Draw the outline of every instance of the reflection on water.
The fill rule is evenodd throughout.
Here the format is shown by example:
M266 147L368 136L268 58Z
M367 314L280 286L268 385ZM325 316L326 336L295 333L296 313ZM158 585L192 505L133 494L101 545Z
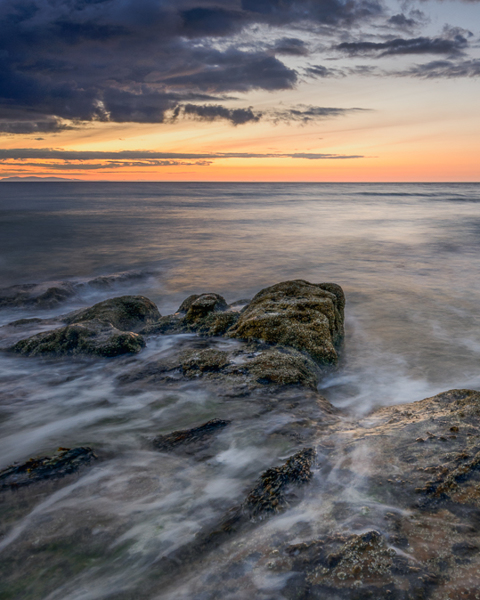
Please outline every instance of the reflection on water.
M53 316L116 294L141 293L156 301L162 314L173 312L188 294L214 290L231 301L252 296L261 288L283 280L333 281L343 286L347 297L346 352L340 369L322 382L320 390L332 403L353 415L367 413L377 406L415 401L450 388L480 388L479 360L480 356L480 185L468 184L343 184L299 185L287 184L1 184L0 189L0 269L2 286L30 282L67 280L81 282L120 272L141 273L137 279L123 278L104 289L86 284L78 295L56 309L5 309L0 312L1 323L32 316ZM134 388L118 386L118 376L150 361L168 357L190 336L151 338L145 351L134 357L98 361L86 359L61 361L0 356L0 468L39 454L49 454L58 446L92 445L101 458L95 466L60 487L44 485L36 491L21 491L3 500L0 549L5 560L2 574L5 598L91 599L102 598L214 598L199 592L203 587L223 589L223 598L244 598L241 592L228 592L228 582L243 577L258 598L275 599L289 577L272 573L255 553L284 536L291 543L322 533L320 523L328 508L320 503L324 482L318 472L303 502L265 525L257 537L242 536L226 550L230 571L223 572L221 553L214 554L182 583L160 591L155 584L163 556L193 539L196 533L234 505L263 469L278 464L296 450L298 442L271 434L297 417L282 406L273 407L240 397L227 398L197 382ZM232 425L217 437L210 457L204 461L153 452L148 442L153 436L202 423L212 418L232 419ZM392 507L372 504L362 496L361 477L341 489L366 505L373 522ZM369 459L367 455L356 457L359 473Z

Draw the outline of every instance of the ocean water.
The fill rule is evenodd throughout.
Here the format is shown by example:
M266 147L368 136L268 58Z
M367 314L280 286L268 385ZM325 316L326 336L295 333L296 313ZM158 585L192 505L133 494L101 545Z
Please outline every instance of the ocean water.
M1 183L0 188L0 286L61 281L85 284L77 297L54 309L0 308L0 324L31 316L49 317L117 295L133 292L151 297L163 315L173 312L190 293L218 292L230 302L251 297L262 288L289 279L340 283L346 294L346 343L341 368L320 383L320 392L349 418L367 414L378 407L415 401L452 388L480 388L480 184L345 184ZM58 446L92 445L104 459L65 487L21 495L18 502L4 501L0 545L6 571L2 572L5 598L91 599L110 598L214 598L203 593L201 581L188 589L179 583L162 592L152 582L160 558L190 539L223 508L236 500L261 471L293 453L295 446L278 445L264 435L287 417L272 412L251 420L252 407L238 398L227 403L196 383L170 388L124 390L115 383L122 372L168 354L194 336L158 336L136 357L101 361L28 359L0 353L0 469L33 456L50 453ZM205 464L157 454L144 442L150 436L202 423L212 417L233 418L235 425L219 437L218 452ZM280 583L269 575L256 573L257 598L276 599ZM106 288L91 283L102 276L115 276ZM224 593L222 598L242 598L241 592ZM207 579L214 566L205 564L202 573ZM216 340L218 347L234 343Z

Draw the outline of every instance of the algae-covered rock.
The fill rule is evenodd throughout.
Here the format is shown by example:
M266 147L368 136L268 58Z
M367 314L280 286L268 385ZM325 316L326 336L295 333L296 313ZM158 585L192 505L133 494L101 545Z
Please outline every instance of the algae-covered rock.
M288 346L307 352L319 364L335 364L338 360L338 351L344 338L344 296L340 287L335 284L314 284L301 280L282 282L260 291L241 314L236 324L228 332L228 336L248 340L262 340L266 342Z
M4 470L0 471L0 489L13 489L24 486L44 480L60 478L79 470L81 466L89 464L96 456L91 448L87 447L78 447L73 449L65 448L59 448L56 454L50 457L32 458L20 465L13 465Z
M162 317L154 303L146 297L140 296L123 296L106 300L86 309L75 311L63 318L64 322L68 324L94 321L109 324L122 331L138 331L144 327L158 321Z
M17 343L9 350L27 356L39 356L46 355L57 356L85 354L106 357L112 357L129 353L138 353L145 345L144 337L136 333L119 331L111 325L106 325L90 323L76 323L50 331L40 333Z

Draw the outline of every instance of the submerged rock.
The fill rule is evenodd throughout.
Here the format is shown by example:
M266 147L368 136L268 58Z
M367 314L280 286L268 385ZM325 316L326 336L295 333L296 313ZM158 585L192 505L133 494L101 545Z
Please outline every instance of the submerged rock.
M280 283L260 291L240 315L237 323L228 332L228 336L248 340L262 340L266 342L292 347L307 352L318 364L325 365L335 364L338 360L338 353L344 337L344 295L340 287L335 284L314 284L301 280Z
M6 288L0 289L0 307L23 307L43 309L53 308L75 296L76 292L74 284L67 282L60 282L55 284L29 284L17 285Z
M153 439L153 445L155 449L166 452L180 450L190 454L196 453L204 449L209 443L212 437L224 428L230 424L229 420L213 419L200 426L191 429L175 431L170 434L159 436Z
M50 457L32 458L20 465L13 465L4 470L0 471L0 489L13 489L41 481L46 480L60 478L76 472L84 465L89 464L92 460L97 458L92 449L88 447L78 447L73 449L63 448L59 448L56 454Z

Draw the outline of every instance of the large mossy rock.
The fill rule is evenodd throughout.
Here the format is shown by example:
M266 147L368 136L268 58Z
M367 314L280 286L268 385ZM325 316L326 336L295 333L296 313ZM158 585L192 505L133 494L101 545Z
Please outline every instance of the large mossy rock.
M236 324L227 333L231 337L247 340L262 340L266 342L292 347L308 353L316 362L322 365L335 364L338 360L338 353L344 337L344 313L345 299L341 286L331 283L312 284L303 280L295 280L280 283L260 291L241 314Z
M145 345L145 339L137 332L142 328L158 321L161 316L155 304L143 296L124 296L100 302L89 308L72 312L61 319L67 325L50 331L40 333L16 343L10 350L28 356L35 356L46 355L59 356L83 354L110 357L139 352Z
M157 322L161 316L155 304L147 298L142 296L123 296L114 298L95 304L94 306L71 313L64 318L64 322L68 324L95 321L100 323L109 324L121 331L137 331L150 324Z

